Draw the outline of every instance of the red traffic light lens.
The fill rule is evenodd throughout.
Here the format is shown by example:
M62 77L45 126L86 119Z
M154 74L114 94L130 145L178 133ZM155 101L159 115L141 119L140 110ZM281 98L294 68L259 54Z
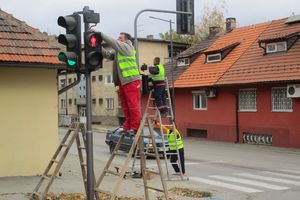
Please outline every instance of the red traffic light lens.
M90 39L90 46L92 47L96 47L97 45L97 37L96 39L95 35L92 35Z

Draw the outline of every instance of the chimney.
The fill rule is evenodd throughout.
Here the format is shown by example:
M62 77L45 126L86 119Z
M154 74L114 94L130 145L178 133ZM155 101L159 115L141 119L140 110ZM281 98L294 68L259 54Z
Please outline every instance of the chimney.
M154 35L147 35L146 38L150 40L153 40L154 39Z
M226 18L226 33L230 32L234 29L236 28L236 18L230 17L231 18Z
M211 26L213 27L209 27L209 32L208 39L214 38L216 35L220 33L220 27L218 26Z

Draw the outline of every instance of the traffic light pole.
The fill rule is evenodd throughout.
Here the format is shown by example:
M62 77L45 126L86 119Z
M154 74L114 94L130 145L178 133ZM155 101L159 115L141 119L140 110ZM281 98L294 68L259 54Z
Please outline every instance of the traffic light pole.
M94 177L93 148L93 141L92 122L91 101L91 72L87 69L85 74L86 82L86 107L87 105L86 114L86 120L87 118L86 125L86 146L87 150L86 150L87 170L87 191L86 189L87 195L87 200L93 200L94 198ZM85 32L89 31L89 23L83 23L85 24L84 29ZM89 11L89 7L85 6L83 10L83 14L87 13Z

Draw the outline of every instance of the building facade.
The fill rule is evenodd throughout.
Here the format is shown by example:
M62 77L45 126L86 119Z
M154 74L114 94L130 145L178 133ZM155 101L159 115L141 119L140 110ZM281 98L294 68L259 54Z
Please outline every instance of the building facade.
M187 136L199 137L211 140L242 143L267 145L300 148L300 127L298 122L299 116L300 102L297 94L300 81L299 54L300 50L299 35L300 21L292 17L250 26L232 29L218 39L196 59L194 63L185 71L175 83L176 91L176 122L181 131Z
M0 9L0 80L1 102L0 106L1 112L0 121L1 125L0 156L0 177L11 176L27 176L41 174L48 163L56 148L58 139L57 137L58 127L57 120L57 101L58 97L57 90L57 70L62 67L57 58L57 54L59 51L58 44L45 34L17 19Z

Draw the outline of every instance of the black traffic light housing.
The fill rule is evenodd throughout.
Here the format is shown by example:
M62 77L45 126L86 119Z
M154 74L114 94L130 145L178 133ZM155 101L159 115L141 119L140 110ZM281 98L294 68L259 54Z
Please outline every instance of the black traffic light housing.
M177 0L176 3L176 11L190 12L192 13L191 15L183 14L177 14L177 33L180 34L185 34L194 35L195 30L194 29L194 0Z
M76 71L74 72L79 72L81 69L81 18L79 14L71 14L73 15L64 16L60 16L57 21L58 25L66 29L66 34L60 34L58 37L58 42L66 46L66 51L64 52L60 52L58 56L59 60L64 62L67 64L67 68Z
M84 35L84 41L85 61L85 66L86 70L91 71L92 71L98 68L102 68L103 55L102 54L102 45L101 47L102 40L101 33L99 32L85 32Z

